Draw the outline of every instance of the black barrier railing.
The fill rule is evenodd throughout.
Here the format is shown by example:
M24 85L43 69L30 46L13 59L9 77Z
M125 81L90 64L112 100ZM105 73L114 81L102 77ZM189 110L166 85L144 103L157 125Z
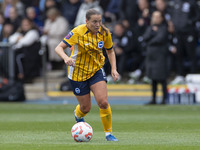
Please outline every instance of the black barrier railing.
M0 42L0 77L1 79L4 78L8 79L9 82L13 82L15 77L15 70L14 55L14 51L12 49L12 45L8 43Z
M42 57L42 73L43 79L44 93L44 99L48 99L47 93L48 91L48 86L47 75L47 71L46 67L47 65L46 50L46 43L41 40L40 43L41 41L41 48L39 52L39 55L43 56Z

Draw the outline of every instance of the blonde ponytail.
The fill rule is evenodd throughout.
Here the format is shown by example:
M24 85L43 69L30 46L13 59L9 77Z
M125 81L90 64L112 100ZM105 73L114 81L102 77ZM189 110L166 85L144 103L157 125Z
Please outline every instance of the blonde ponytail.
M109 31L108 27L107 29L102 23L101 25L101 29L100 33L103 35L105 30L106 34L107 36L109 32Z

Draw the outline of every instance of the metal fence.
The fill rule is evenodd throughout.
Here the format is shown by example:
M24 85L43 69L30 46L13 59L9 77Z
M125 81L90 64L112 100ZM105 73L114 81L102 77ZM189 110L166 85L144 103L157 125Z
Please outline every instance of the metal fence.
M12 49L12 45L8 43L0 42L0 78L2 79L4 78L11 82L14 81L15 75L15 70L14 55L14 51Z

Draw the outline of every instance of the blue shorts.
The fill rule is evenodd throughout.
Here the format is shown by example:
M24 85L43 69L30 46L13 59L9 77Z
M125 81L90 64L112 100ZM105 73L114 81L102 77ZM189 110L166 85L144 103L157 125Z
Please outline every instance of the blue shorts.
M102 68L96 72L91 78L85 81L80 82L78 81L74 81L69 79L71 86L73 90L73 93L78 96L86 95L86 94L90 93L90 86L100 81L105 81L107 82L106 76L103 68Z

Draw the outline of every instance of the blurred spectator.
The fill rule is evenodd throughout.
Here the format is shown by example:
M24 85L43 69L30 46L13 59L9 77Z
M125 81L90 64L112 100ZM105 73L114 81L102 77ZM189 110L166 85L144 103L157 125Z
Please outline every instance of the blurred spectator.
M146 24L144 25L149 25L150 23L150 18L151 10L148 0L138 0L138 9L139 7L138 16L139 17L137 21L137 22L140 26Z
M79 8L81 4L81 1L79 0L63 0L61 4L62 15L68 20L69 24L69 30L71 30L74 26L75 21Z
M39 1L41 0L19 0L24 4L25 8L30 7L39 7Z
M155 0L155 9L163 13L164 16L167 23L169 23L167 22L171 20L171 18L170 10L167 4L166 0Z
M10 16L9 12L11 7L15 5L13 0L4 0L3 3L3 7L2 5L3 9L4 17L7 18Z
M169 36L168 34L169 44L170 42L169 47L170 54L169 61L169 71L170 73L174 73L176 70L176 59L177 47L177 43L178 41L176 37L175 32L174 26L172 22L173 21L168 21L168 28Z
M17 10L18 14L20 17L24 17L25 10L25 6L24 5L21 1L22 0L12 0L16 2L16 5L15 6Z
M113 47L115 51L116 54L117 66L119 74L123 77L124 73L128 71L126 70L130 70L130 68L134 65L130 63L133 58L133 44L132 40L133 40L132 36L126 29L122 23L118 23L114 26L113 37Z
M156 11L152 13L151 26L148 27L143 37L147 44L147 50L145 66L146 68L146 74L152 81L152 100L147 104L156 104L156 97L157 87L158 83L161 83L162 87L163 98L161 104L165 104L167 97L167 81L168 71L167 67L168 47L168 33L166 24L164 22L164 17L161 12L157 11Z
M0 36L0 42L3 42L8 43L8 40L10 36L13 32L13 25L9 23L5 23L7 24L4 24L3 28L2 33Z
M15 8L14 6L9 9L9 14L10 14L8 18L7 17L6 22L12 24L13 26L13 32L16 32L19 27L21 23L21 18L18 14L16 7Z
M95 0L84 0L84 1L81 5L78 11L75 22L74 26L78 26L78 25L86 23L85 20L86 22L86 16L85 18L86 14L86 11L92 8L96 9L97 10L102 14L103 14L103 10L99 5L99 1Z
M45 21L44 30L43 34L48 36L47 45L48 45L49 55L49 61L50 61L53 68L53 69L57 69L57 67L59 67L63 66L63 62L61 58L55 53L55 50L54 50L58 43L63 40L63 38L68 32L68 22L62 15L61 17L59 10L55 8L52 8L47 11L47 16L49 18Z
M102 21L105 26L112 32L113 30L113 26L118 22L119 18L120 8L121 0L110 0L106 1L104 0L100 0L100 3L99 4L101 8L102 8L104 13L103 13L102 17Z
M5 21L5 19L3 13L0 12L0 36L2 34L3 26L3 25Z
M99 0L99 4L103 10L105 12L111 0Z
M177 47L177 55L176 53L177 59L176 57L177 63L177 75L175 79L170 83L173 84L179 84L184 83L184 74L185 76L184 67L184 62L186 62L186 57L190 62L190 73L196 73L196 63L197 65L196 56L197 37L197 33L195 30L195 25L200 15L200 11L196 2L196 0L174 0L174 5L172 13L172 20L174 24L175 29L175 33L178 40Z
M26 17L33 21L40 31L41 33L44 25L44 24L39 15L36 14L36 11L34 7L28 7L26 10Z
M0 7L2 10L2 6L3 0L0 0Z
M128 66L129 77L131 77L131 79L127 82L130 84L134 84L132 83L134 82L141 76L142 72L140 69L143 69L144 57L143 55L144 47L143 48L139 46L140 42L139 44L138 38L139 38L136 33L135 30L133 32L132 30L128 21L129 20L122 20L122 23L123 25L126 29L126 34L131 40L129 42L129 49L131 49L129 57L131 57L131 59L129 59L127 64ZM132 78L133 77L132 75L134 74L134 77L137 73L137 79L136 78ZM139 71L139 75L138 73Z
M58 8L57 4L55 0L46 0L45 3L45 10L46 12L51 8L55 7Z
M39 3L39 10L42 12L46 11L45 10L45 1L47 0L40 0Z
M107 7L104 13L104 17L106 22L116 22L114 21L119 20L120 7L121 1L122 0L110 0L110 2L109 2Z
M138 19L135 24L133 31L134 39L135 51L137 51L140 57L140 63L138 69L137 67L135 71L129 73L129 77L132 78L127 82L132 83L133 83L140 78L145 70L144 65L145 67L144 60L146 56L146 46L142 39L143 39L142 36L144 33L146 29L150 24L150 6L148 1L146 0L140 0L138 1L138 5L139 11L137 12L138 16ZM150 83L150 80L146 77L144 77L143 81L149 83Z
M16 10L19 16L24 16L24 7L23 3L19 0L5 0L3 1L3 5L2 8L3 6L3 11L5 18L9 18L10 16L10 8L12 7L16 7Z
M33 22L27 18L24 18L21 23L19 30L9 37L9 42L14 45L16 56L16 62L17 66L16 71L18 79L24 79L25 81L32 80L34 76L35 77L39 75L40 75L40 66L41 66L40 62L40 58L39 53L38 53L40 49L39 34L38 30L35 28Z
M44 6L44 10L42 12L43 16L42 14L42 19L44 20L48 19L47 18L46 14L48 10L52 8L56 8L59 9L58 5L55 0L45 0Z
M121 2L120 7L121 5L120 12L120 19L123 20L127 20L129 23L131 28L133 28L134 27L136 23L138 18L137 13L138 9L137 8L137 1L135 0L121 0Z

